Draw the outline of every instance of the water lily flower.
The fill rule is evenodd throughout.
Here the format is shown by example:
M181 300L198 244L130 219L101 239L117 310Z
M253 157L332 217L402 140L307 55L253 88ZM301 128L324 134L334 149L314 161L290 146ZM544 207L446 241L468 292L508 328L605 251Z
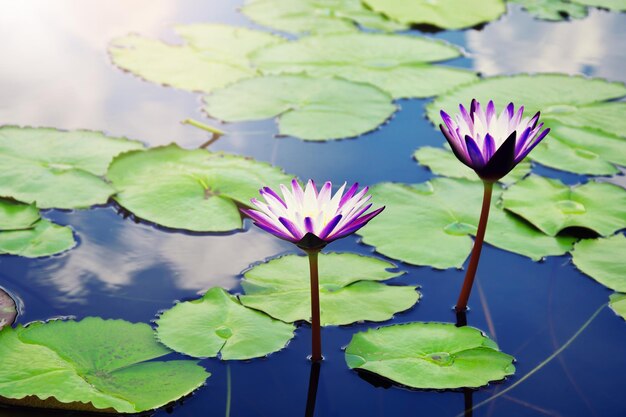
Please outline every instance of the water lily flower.
M523 117L524 109L521 105L516 112L512 102L498 116L493 101L489 102L484 110L475 98L471 103L469 113L461 103L459 107L460 111L453 120L443 109L440 113L445 125L440 125L440 128L458 159L477 173L482 180L489 181L496 181L502 178L527 156L530 151L550 132L549 128L543 129L543 123L538 123L540 115L538 111L532 118Z
M282 197L269 187L261 188L260 193L265 201L251 200L256 209L242 209L242 212L252 219L255 225L282 239L292 242L307 253L309 260L311 283L311 293L312 354L311 359L316 362L322 360L319 298L318 254L328 243L349 235L364 226L384 209L384 206L367 213L372 206L369 202L371 195L367 195L368 186L359 191L357 182L344 193L346 186L345 182L333 196L332 193L332 182L326 182L318 191L314 182L309 180L304 190L296 180L291 181L291 190L281 184Z

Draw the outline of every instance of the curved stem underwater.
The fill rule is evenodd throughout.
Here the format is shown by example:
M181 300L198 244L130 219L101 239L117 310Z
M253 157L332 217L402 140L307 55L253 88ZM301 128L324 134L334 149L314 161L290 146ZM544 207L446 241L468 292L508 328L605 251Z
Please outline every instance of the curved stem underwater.
M464 311L467 309L467 305L475 277L482 249L485 234L489 215L493 186L493 182L484 181L484 190L482 206L480 218L472 252L462 288L457 302L455 308L457 312Z
M319 285L318 262L318 258L319 250L309 250L307 252L309 260L310 272L311 309L312 346L312 351L311 360L317 362L322 360L321 345L320 307L319 300Z

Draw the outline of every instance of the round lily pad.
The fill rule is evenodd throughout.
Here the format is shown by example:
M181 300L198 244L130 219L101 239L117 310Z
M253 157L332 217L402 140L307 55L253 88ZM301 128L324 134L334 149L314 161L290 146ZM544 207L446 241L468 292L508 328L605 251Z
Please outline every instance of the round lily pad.
M390 95L371 85L356 83L340 79L323 79L302 75L270 75L241 81L220 90L205 98L206 104L205 109L210 116L228 122L256 120L278 117L279 133L307 140L324 140L354 137L375 129L389 118L397 110Z
M319 256L319 281L321 325L344 325L360 321L384 321L392 318L394 314L411 308L421 297L414 286L392 286L377 282L387 280L400 275L387 270L396 266L391 263L374 258L348 253L328 253ZM311 313L309 264L307 256L287 255L256 266L245 272L242 284L245 294L239 297L243 305L266 312L271 316L286 322L309 321Z
M125 139L108 137L99 132L87 131L61 131L49 128L38 128L6 126L0 128L0 196L9 197L27 203L32 203L41 208L85 208L98 204L104 204L114 192L113 188L101 178L104 174L113 157L123 152L144 147L141 143Z
M282 31L295 34L314 33L331 33L354 32L357 25L367 28L391 32L407 29L408 26L388 19L364 6L361 0L248 0L241 11L252 20L259 24Z
M21 256L29 258L34 258L50 256L72 249L76 244L72 229L66 226L61 226L53 223L45 219L41 219L34 224L31 229L0 231L0 254L8 254Z
M458 327L449 323L430 323L414 322L371 329L354 335L345 352L346 362L351 369L360 369L372 372L408 387L423 389L450 389L466 387L475 388L486 385L490 382L501 380L514 373L513 357L499 351L495 342L485 336L480 330L470 327Z
M386 214L357 232L363 237L363 243L375 246L378 253L416 265L427 265L441 269L453 267L461 268L473 245L470 235L475 235L481 210L483 187L481 182L449 178L438 178L425 183L412 185L385 183L374 186L371 191L375 198L386 205ZM560 255L571 249L574 239L569 237L554 237L548 236L501 208L498 203L503 189L495 185L492 205L485 240L488 244L537 260L547 256Z
M157 321L157 335L161 342L176 351L195 357L214 357L218 355L224 360L242 360L264 356L283 348L294 335L295 326L271 318L262 313L242 306L236 298L220 288L212 288L200 299L177 304L171 309L163 313Z
M40 216L39 212L35 206L18 202L14 200L8 199L0 198L0 230L15 230L31 228L36 221L39 220Z
M16 318L18 313L16 304L12 297L0 286L0 330L5 326L11 326L14 322Z
M572 251L573 261L577 268L603 285L615 291L626 293L626 264L623 257L626 253L626 238L623 234L618 234L607 238L593 239L584 239L577 243Z
M209 152L203 149L195 150L186 150L174 145L126 153L116 158L111 164L107 176L118 191L115 201L138 217L170 228L210 232L235 230L242 228L242 219L237 205L248 205L250 198L258 194L258 188L265 186L276 187L281 183L288 183L292 178L271 165L243 157L220 153Z
M176 25L175 31L188 42L183 45L171 45L157 40L145 38L138 35L130 35L115 39L109 48L110 55L114 63L121 68L152 82L192 91L210 92L244 78L256 76L258 72L250 66L247 55L256 49L278 43L283 42L283 38L265 32L239 27L217 24Z
M460 29L474 26L494 20L506 12L505 2L501 0L412 0L363 0L365 4L375 11L379 12L392 19L407 24L425 24L447 29Z
M581 4L577 4L568 0L507 0L510 2L520 4L527 12L540 19L554 21L559 21L569 19L579 19L587 16L587 8Z
M626 227L626 190L618 186L608 183L590 182L585 184L569 187L558 180L532 175L515 184L505 191L503 195L503 207L513 212L524 218L548 235L554 236L562 230L568 227L581 227L593 230L601 235L606 236Z
M156 341L151 327L145 324L135 324L120 320L108 320L92 317L77 321L54 321L46 323L34 323L25 328L19 327L15 329L6 327L0 331L0 400L15 404L85 411L136 413L158 408L189 394L202 385L209 374L194 361L183 360L167 361L153 361L171 352Z
M626 294L615 293L610 296L610 300L609 305L612 310L617 314L621 316L622 318L626 320Z
M461 84L477 80L477 74L465 69L429 65L430 63L447 60L461 55L459 49L445 42L424 37L363 33L346 33L334 35L311 36L295 41L281 44L259 50L252 55L253 62L265 73L304 73L316 77L336 77L358 82L371 84L390 94L395 98L426 97L439 94Z

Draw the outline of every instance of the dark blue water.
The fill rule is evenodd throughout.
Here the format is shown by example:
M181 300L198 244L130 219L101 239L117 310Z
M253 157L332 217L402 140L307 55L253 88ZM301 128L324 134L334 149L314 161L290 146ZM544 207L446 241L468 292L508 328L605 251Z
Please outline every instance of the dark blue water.
M63 1L51 2L27 0L4 4L0 22L0 92L0 119L3 123L102 130L157 145L175 141L191 149L208 140L205 132L178 123L187 117L203 120L199 95L147 83L116 69L109 62L104 48L111 38L132 31L176 42L168 26L175 23L216 22L251 25L235 11L238 1ZM191 299L214 285L238 291L239 273L250 264L275 255L294 251L294 247L255 229L226 236L201 236L165 231L121 217L112 206L71 212L48 211L45 216L75 228L80 246L60 256L36 260L0 255L0 284L23 301L22 323L58 316L121 318L131 321L150 322L159 310L170 308L174 300ZM517 357L517 374L507 381L471 393L412 391L369 380L346 368L342 350L356 332L379 325L370 323L323 329L324 352L315 407L315 416L454 416L463 412L465 401L480 402L521 378L562 345L606 301L611 292L576 270L568 256L552 257L540 263L488 246L484 250L468 317L469 324L485 331L498 342L502 350ZM250 156L273 163L302 178L371 184L383 181L418 182L431 178L430 172L413 161L412 152L420 146L442 144L442 136L424 119L425 100L403 100L394 118L378 130L357 139L314 144L293 138L272 138L276 131L272 121L225 126L229 133L210 148ZM472 67L487 75L532 71L582 73L626 82L624 47L626 16L594 10L586 20L560 23L537 22L517 9L483 29L433 34L465 48L471 56L452 61L452 65ZM473 416L511 416L616 417L626 415L623 393L623 376L626 371L626 323L606 308L567 350L514 390L474 412ZM224 416L230 406L230 416L296 416L305 414L311 365L306 359L310 346L309 327L301 326L288 348L267 358L241 362L202 361L212 375L205 387L172 411L174 416ZM463 278L463 270L436 271L397 263L400 270L407 272L395 282L420 285L424 297L414 309L398 315L392 322L456 320L451 310ZM372 254L372 248L360 245L355 235L332 244L328 249ZM574 183L582 178L537 166L533 171ZM0 409L0 417L21 415L17 409Z

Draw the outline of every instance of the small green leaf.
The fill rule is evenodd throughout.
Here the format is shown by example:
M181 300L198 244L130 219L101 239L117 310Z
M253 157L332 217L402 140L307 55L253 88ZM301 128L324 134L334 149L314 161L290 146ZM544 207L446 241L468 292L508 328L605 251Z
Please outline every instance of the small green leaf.
M320 315L322 325L343 325L361 321L384 321L392 318L395 313L409 309L419 300L420 295L413 286L389 286L380 282L400 275L386 270L396 265L374 258L348 253L328 253L319 256ZM271 316L286 322L310 321L311 312L309 264L307 256L287 255L256 266L246 272L242 284L245 294L240 297L242 304L265 312Z
M0 230L14 230L27 229L33 227L33 225L40 217L39 212L35 206L22 203L8 199L0 198Z
M617 292L626 292L626 264L623 259L626 252L626 238L623 234L618 234L607 238L593 239L584 239L577 243L572 251L573 261L577 268L587 275L591 277L605 286Z
M520 4L527 12L540 19L554 21L566 20L567 18L576 19L580 19L587 16L587 8L579 4L575 4L567 0L508 0L508 2Z
M15 301L13 299L7 292L0 287L0 330L5 326L11 326L14 322L16 318L18 313Z
M238 300L220 288L212 288L201 298L193 301L180 303L162 314L157 323L157 335L162 343L179 352L196 357L213 357L219 355L224 360L241 360L264 356L283 348L293 336L294 326L273 319L260 312L242 306Z
M615 293L610 296L610 301L609 305L612 310L617 314L621 316L622 318L626 320L626 294Z
M220 90L205 98L207 113L212 117L228 122L256 120L278 117L279 131L281 135L290 135L306 140L324 140L354 137L375 129L389 118L397 110L390 95L371 85L356 83L340 79L320 79L302 75L272 75L250 79L246 79Z
M31 258L50 256L72 249L76 244L71 227L60 226L45 219L41 219L35 223L32 229L18 230L0 231L0 254L3 253Z
M626 11L626 2L623 0L569 0L575 3L583 5L596 7L608 9L614 11Z
M503 204L504 208L513 212L524 218L548 235L554 236L567 227L581 227L591 229L604 236L609 235L626 226L626 190L613 184L592 182L572 187L567 186L558 180L532 175L512 186L503 194Z
M345 352L346 361L349 367L366 370L377 374L408 387L422 389L450 389L466 387L477 388L502 379L514 373L513 357L499 351L497 345L479 330L471 327L458 327L449 323L429 323L416 322L377 328L355 334Z

